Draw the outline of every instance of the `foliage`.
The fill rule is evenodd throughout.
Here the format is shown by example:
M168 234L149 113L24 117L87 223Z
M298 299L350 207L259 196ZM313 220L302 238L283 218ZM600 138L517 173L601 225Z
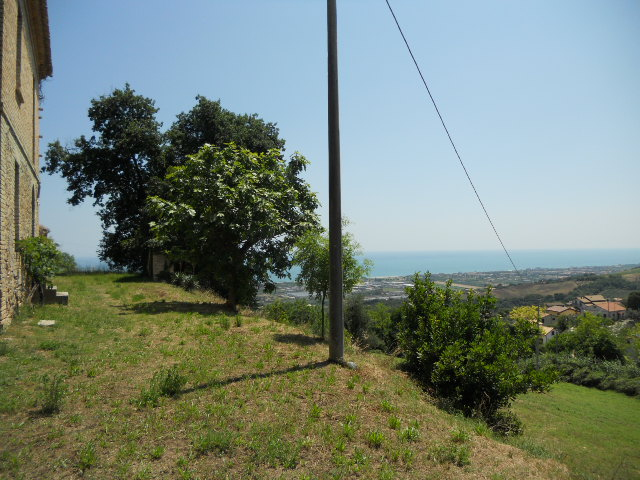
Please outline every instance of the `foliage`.
M279 132L275 124L265 122L255 114L237 114L223 108L219 101L213 101L199 95L196 99L197 103L189 112L179 114L176 121L166 133L169 143L166 154L166 164L174 166L181 165L186 159L188 155L196 154L204 144L211 144L222 148L230 142L256 153L265 153L272 149L284 150L285 141L278 137Z
M294 301L283 301L278 299L274 302L263 307L262 313L266 318L283 323L298 325L319 325L320 317L319 307L308 304L308 302L302 299L298 299Z
M57 274L61 275L64 274L68 274L76 272L78 268L74 257L70 254L65 252L60 252L58 260Z
M141 207L146 199L151 178L162 173L163 167L160 158L162 143L160 126L155 117L157 110L153 100L137 94L127 83L123 89L115 89L110 95L92 99L88 114L94 134L89 138L82 136L74 140L73 147L63 147L59 141L49 144L43 171L52 174L57 173L67 180L67 190L72 193L67 203L78 205L88 197L92 197L102 224L103 232L99 253L100 259L109 263L111 267L141 270L145 267L147 249L145 243L149 237L148 219Z
M619 360L600 360L590 356L577 355L566 352L562 353L547 353L541 356L539 360L542 365L550 365L559 372L561 380L578 385L606 390L612 390L632 396L640 396L640 366L630 363L624 363Z
M369 327L370 318L364 306L364 297L361 295L352 295L345 300L344 307L344 326L354 339L359 340L365 340Z
M626 304L626 307L630 309L636 310L640 310L640 291L636 291L629 293Z
M61 375L51 375L45 374L41 379L41 388L37 402L37 403L40 408L40 412L47 415L59 412L62 408L67 390L64 381L64 377Z
M172 284L183 288L187 291L191 291L200 288L200 285L196 276L192 274L190 274L183 272L177 272L169 274L170 281Z
M276 288L269 274L282 278L286 275L291 264L288 253L300 236L317 225L315 210L318 205L316 196L299 176L308 163L302 155L295 153L287 163L276 149L260 155L230 144L224 148L206 145L181 166L171 168L165 179L166 197L153 196L148 199L148 210L154 219L151 228L156 242L174 259L189 262L211 287L227 299L229 306L235 308L238 303L250 304L254 302L259 284L264 284L266 291Z
M528 306L524 306L516 307L511 310L509 314L509 318L513 320L528 321L534 323L539 322L541 317L545 312L539 306L530 305Z
M293 258L293 264L300 267L300 272L296 278L296 282L304 286L310 295L321 301L322 317L322 331L324 336L324 305L329 289L329 280L330 274L329 269L330 261L329 238L327 233L322 229L315 229L309 231L299 239L295 246ZM347 232L342 234L342 260L343 282L343 295L350 293L353 289L371 270L372 262L366 259L362 264L357 258L362 252L359 243L355 241L353 235ZM342 221L345 226L348 222Z
M367 335L369 347L380 349L387 353L391 353L395 351L397 347L397 328L400 318L400 309L392 309L383 303L377 303L371 308L367 312L370 319L369 326L369 330Z
M30 285L32 289L39 288L41 297L43 301L43 289L51 285L54 275L60 271L62 256L62 252L59 251L57 245L52 239L45 237L30 237L17 242L17 247L21 254L24 266L28 276Z
M624 354L616 342L613 333L606 327L606 320L593 314L587 313L584 316L579 318L577 327L560 335L555 336L546 344L545 348L551 352L574 352L579 355L591 357L602 360L624 360Z
M443 289L431 281L429 273L423 276L416 274L414 278L414 286L406 289L408 297L403 306L398 336L400 346L405 356L406 365L416 376L453 407L468 415L475 415L490 419L501 409L508 407L516 395L532 390L545 392L555 378L551 369L538 370L532 366L522 368L518 361L531 355L538 332L536 326L527 321L518 321L511 327L492 314L496 301L488 289L486 294L479 295L471 291L465 297L451 288L451 281Z

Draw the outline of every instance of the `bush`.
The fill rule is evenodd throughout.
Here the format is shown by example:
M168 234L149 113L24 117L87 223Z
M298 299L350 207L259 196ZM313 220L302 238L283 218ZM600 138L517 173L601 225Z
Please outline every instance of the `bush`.
M315 330L320 328L321 316L320 306L315 305L311 305L305 300L300 299L293 301L287 301L277 300L270 304L263 307L263 313L266 318L279 322L297 325L308 325L313 326Z
M362 295L352 295L346 299L344 310L344 325L346 329L352 336L355 340L364 340L367 332L370 320L364 306L364 299Z
M516 395L530 391L545 391L556 378L551 367L540 370L531 365L523 366L518 361L533 354L534 343L538 335L536 326L526 321L519 321L510 327L493 314L496 300L488 291L483 295L478 295L471 291L464 298L462 293L453 290L449 281L444 288L436 286L428 273L422 277L416 273L413 287L406 288L408 297L403 305L398 335L399 345L405 357L406 367L437 395L445 399L455 409L469 415L490 419L501 409L508 407Z
M200 288L200 284L197 277L194 275L183 272L177 272L170 274L170 283L177 286L182 288L187 291L192 291Z

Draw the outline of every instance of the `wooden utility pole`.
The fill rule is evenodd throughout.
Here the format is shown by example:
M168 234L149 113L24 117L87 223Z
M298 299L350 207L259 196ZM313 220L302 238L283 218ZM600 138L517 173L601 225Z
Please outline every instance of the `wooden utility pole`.
M337 35L337 15L336 0L327 0L328 61L328 135L329 157L329 232L330 254L330 273L329 292L330 310L329 360L344 364L344 332L343 307L342 241L342 233L340 161L338 74Z

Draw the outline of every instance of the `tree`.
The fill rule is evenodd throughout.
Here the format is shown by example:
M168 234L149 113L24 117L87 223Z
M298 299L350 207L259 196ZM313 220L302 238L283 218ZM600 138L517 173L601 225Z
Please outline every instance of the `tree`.
M634 291L629 294L627 300L626 307L633 310L640 310L640 291Z
M325 310L324 305L329 289L329 266L330 262L328 234L323 229L310 230L296 243L293 258L293 264L300 267L300 272L295 279L297 283L305 286L306 291L317 300L321 300L321 335L324 339ZM342 239L343 296L350 293L356 285L370 272L372 265L371 260L366 260L361 264L356 257L362 254L360 246L350 233L344 233Z
M67 201L72 205L78 205L88 197L92 197L102 224L103 232L99 253L100 259L109 263L113 267L143 270L146 265L147 251L146 243L149 238L149 219L141 208L146 199L151 178L164 172L160 157L162 146L162 136L159 130L160 126L155 117L157 111L153 100L136 94L127 83L123 89L115 89L110 95L92 99L88 115L93 124L92 131L96 134L87 139L84 135L75 140L72 147L64 147L57 141L49 144L43 171L51 174L58 173L69 182L67 190L73 194Z
M152 217L151 230L158 245L173 259L188 262L199 277L226 298L229 306L235 309L238 303L253 303L260 283L268 291L276 288L269 274L282 278L286 276L291 264L289 253L298 239L307 231L317 227L318 221L315 210L319 204L309 185L298 176L308 164L304 156L295 153L287 163L278 149L259 154L229 143L224 149L207 144L180 166L170 168L165 180L164 197L152 196L147 200L148 212Z
M255 153L265 153L272 149L284 150L285 141L278 137L279 131L275 124L265 122L255 114L237 114L223 108L219 101L213 101L199 95L196 99L197 103L189 112L179 114L176 121L167 132L167 136L169 144L166 154L167 165L180 165L188 155L195 154L205 143L222 147L232 142Z
M488 289L484 295L471 291L465 295L452 289L450 280L445 287L438 287L430 278L429 274L422 276L415 274L413 286L406 289L408 298L403 304L398 336L399 345L404 355L407 368L450 405L468 415L482 416L491 423L496 421L500 409L507 408L515 397L530 390L545 391L555 378L552 370L538 370L533 366L521 366L520 360L531 356L538 333L536 325L526 320L519 320L513 325L508 325L494 314L496 300Z

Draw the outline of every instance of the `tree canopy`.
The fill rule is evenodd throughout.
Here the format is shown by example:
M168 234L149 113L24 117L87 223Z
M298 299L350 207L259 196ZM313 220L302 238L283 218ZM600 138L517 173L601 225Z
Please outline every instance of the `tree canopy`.
M322 313L321 331L324 338L324 308L325 300L329 290L329 268L330 260L328 235L323 229L309 230L296 244L292 263L300 267L300 272L296 278L296 282L304 286L309 295L321 301ZM357 257L362 254L361 248L351 233L343 233L342 241L343 296L350 293L353 289L371 270L372 262L366 259L361 264Z
M309 230L317 228L318 220L315 211L319 203L309 185L298 176L307 166L307 160L297 152L286 162L280 150L274 149L264 153L255 153L230 143L223 148L205 144L197 154L188 157L183 165L170 168L164 182L163 196L151 196L147 203L149 212L153 218L151 229L157 244L174 259L189 262L198 275L228 300L228 304L234 308L239 303L253 303L260 283L268 290L275 286L270 275L284 278L291 264L289 253L296 241Z
M168 146L166 153L167 165L179 165L190 155L195 154L205 143L222 147L230 142L256 153L265 153L272 149L284 150L285 141L279 138L279 131L274 123L266 122L254 114L237 114L222 107L220 101L213 101L199 95L196 99L197 103L189 112L184 112L177 115L177 119L167 132Z
M148 219L142 210L151 178L162 172L160 157L162 146L161 124L155 118L157 111L153 100L139 95L128 84L122 89L115 89L110 95L92 99L88 114L94 134L89 139L83 135L73 141L73 147L63 147L59 141L51 143L46 154L43 171L51 174L58 173L68 181L67 190L72 193L67 203L78 205L88 197L94 198L94 205L99 206L98 215L102 223L103 233L99 253L100 258L114 267L142 270L145 266L146 254L145 242L149 239Z

